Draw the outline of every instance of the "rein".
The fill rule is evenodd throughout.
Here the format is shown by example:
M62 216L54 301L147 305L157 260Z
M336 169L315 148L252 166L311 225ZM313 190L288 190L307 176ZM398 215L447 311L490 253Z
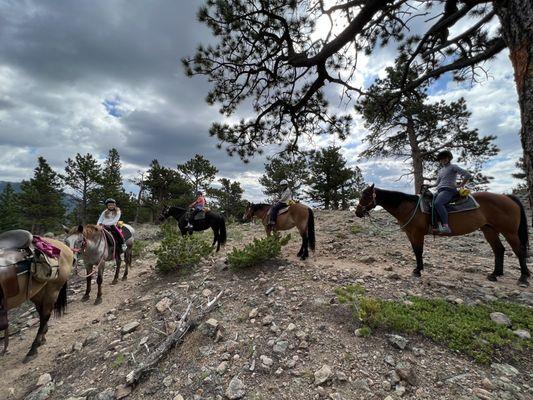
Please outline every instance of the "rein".
M371 217L370 213L367 213L370 223L376 228L382 232L387 233L392 233L397 232L402 230L410 224L414 218L420 205L421 200L422 198L423 197L419 196L417 203L408 221L399 227L391 230L384 230L375 224Z
M81 276L81 278L87 278L91 277L96 273L100 266L105 260L108 250L108 246L107 242L105 229L102 228L102 233L100 236L99 244L104 239L104 251L100 260L97 265L93 265L92 272L84 276ZM87 238L82 234L83 240L82 245L80 249L72 249L72 251L82 254L86 251L87 247ZM76 259L76 271L78 264L78 259Z

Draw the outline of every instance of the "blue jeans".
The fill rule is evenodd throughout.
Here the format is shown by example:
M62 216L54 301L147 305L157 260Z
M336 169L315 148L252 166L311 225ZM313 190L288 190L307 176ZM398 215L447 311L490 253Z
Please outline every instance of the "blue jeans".
M277 219L278 214L280 210L287 206L287 204L285 203L277 202L272 206L271 215L271 222L275 224Z
M434 200L434 206L437 213L440 218L443 225L448 225L448 212L445 206L450 202L457 193L457 190L453 188L449 188L445 187L439 189L435 199Z

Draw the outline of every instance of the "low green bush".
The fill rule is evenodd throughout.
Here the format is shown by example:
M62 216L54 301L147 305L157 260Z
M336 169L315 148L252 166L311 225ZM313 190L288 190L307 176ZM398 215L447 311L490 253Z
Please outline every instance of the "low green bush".
M281 248L287 244L290 239L290 234L282 238L278 234L274 234L262 239L254 239L253 242L247 245L242 249L234 248L228 255L228 259L229 265L233 268L244 268L253 266L277 257L281 252Z
M348 304L352 307L355 316L358 321L373 328L379 328L398 332L417 333L444 344L454 350L460 351L473 357L477 362L484 363L490 362L497 351L503 352L507 349L515 349L521 352L531 352L533 348L533 341L529 339L520 339L507 327L494 323L489 316L493 312L501 312L505 314L511 319L514 329L522 329L533 331L533 315L531 308L512 303L498 301L476 305L453 304L443 299L428 299L417 297L408 297L409 302L378 299L365 296L363 287L359 285L350 285L336 289L339 302Z
M132 249L132 256L135 258L139 257L143 254L149 243L148 241L138 239L134 241Z
M156 267L159 271L164 273L169 272L181 267L190 267L198 264L200 260L210 254L213 249L210 243L201 235L184 236L172 226L164 224L161 229L163 234L163 239L159 248L154 251L157 257Z

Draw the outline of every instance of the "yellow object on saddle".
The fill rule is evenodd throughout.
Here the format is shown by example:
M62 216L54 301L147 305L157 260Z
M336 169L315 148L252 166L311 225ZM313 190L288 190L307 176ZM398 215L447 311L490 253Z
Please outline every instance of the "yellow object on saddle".
M289 200L287 204L288 204L289 207L297 203L293 200Z
M469 189L465 188L461 188L460 190L459 188L459 195L462 197L466 197L470 195L471 191Z
M118 221L117 225L118 225L119 228L121 228L125 225L124 221Z

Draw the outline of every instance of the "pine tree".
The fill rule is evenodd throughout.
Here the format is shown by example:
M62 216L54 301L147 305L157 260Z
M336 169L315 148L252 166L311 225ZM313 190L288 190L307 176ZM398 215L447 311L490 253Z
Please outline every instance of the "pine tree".
M185 177L192 186L195 192L199 190L207 191L215 178L216 174L218 173L218 169L212 165L210 161L204 158L202 155L196 154L195 157L183 164L178 164L177 168Z
M359 197L360 192L364 186L364 181L359 168L353 169L346 167L347 162L340 152L341 147L331 146L311 154L310 175L308 181L309 189L307 193L310 199L320 204L326 209L337 209L341 208L346 209Z
M240 218L243 214L246 206L246 202L242 196L244 192L238 181L232 181L226 178L222 178L218 180L222 184L221 188L211 189L208 194L215 199L218 210L226 217Z
M436 166L436 155L446 148L456 153L458 162L467 164L467 168L473 171L476 177L476 183L481 184L488 182L489 177L484 177L480 172L481 166L491 157L497 154L499 150L494 144L495 136L480 136L478 130L468 128L470 113L463 98L447 104L444 100L434 103L429 103L426 84L402 95L400 101L393 101L396 97L395 91L403 77L402 60L399 59L396 68L387 68L387 77L376 81L368 90L368 95L357 104L356 109L361 113L370 132L365 141L369 147L360 155L364 158L392 157L410 162L411 166L405 175L413 176L415 194L418 193L425 178L431 178ZM407 79L414 80L419 74L412 70Z
M65 173L64 180L66 184L76 192L78 200L80 204L78 214L81 220L82 224L86 224L87 220L87 208L89 196L92 191L99 186L99 182L101 181L101 172L100 167L96 159L89 153L84 156L78 153L73 161L70 157L66 162Z
M22 215L18 197L11 184L8 182L4 189L0 195L0 232L8 230L23 228Z
M47 162L43 157L38 157L38 165L34 171L34 176L28 181L23 181L21 185L20 202L27 225L33 233L42 233L48 230L53 230L60 226L65 215L65 208L62 203L63 193L61 187L61 180L59 175L53 171Z
M263 193L273 199L279 195L280 187L281 180L287 180L294 196L297 197L301 194L302 187L305 183L308 177L308 169L307 171L308 161L305 155L292 156L284 153L282 155L267 158L267 163L265 163L265 174L259 179L259 183L264 187Z

